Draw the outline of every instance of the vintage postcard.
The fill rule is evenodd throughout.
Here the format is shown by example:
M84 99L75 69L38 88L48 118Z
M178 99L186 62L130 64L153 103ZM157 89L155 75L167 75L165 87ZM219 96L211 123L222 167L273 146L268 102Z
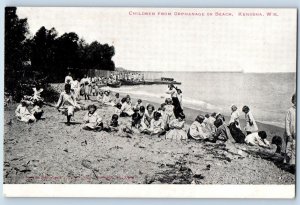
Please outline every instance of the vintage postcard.
M129 197L204 198L295 198L296 107L297 9L256 8L251 9L243 8L126 8L50 7L5 7L5 44L4 165L4 196L11 197Z

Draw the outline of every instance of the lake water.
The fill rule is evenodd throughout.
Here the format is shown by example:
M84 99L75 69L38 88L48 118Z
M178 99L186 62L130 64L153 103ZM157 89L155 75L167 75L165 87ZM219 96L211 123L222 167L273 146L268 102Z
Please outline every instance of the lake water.
M162 77L170 77L183 83L177 87L183 91L183 103L185 107L202 110L209 113L214 112L220 112L226 115L230 115L230 108L233 104L237 105L242 119L245 117L241 110L244 105L248 105L257 121L263 122L283 127L284 125L285 114L287 110L291 105L291 97L296 89L296 73L265 73L261 74L253 73L214 73L192 72L144 72L146 79L156 79ZM111 88L117 92L129 94L133 97L148 100L155 102L162 103L165 96L166 98L167 85L142 85L140 86L123 86L120 88Z

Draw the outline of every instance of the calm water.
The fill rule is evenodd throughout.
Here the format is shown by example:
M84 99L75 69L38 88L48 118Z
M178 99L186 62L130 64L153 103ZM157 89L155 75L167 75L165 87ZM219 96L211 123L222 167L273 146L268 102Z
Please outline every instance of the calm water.
M241 110L243 105L248 105L252 111L257 121L269 123L283 127L286 110L291 106L291 97L295 91L296 87L296 73L272 73L268 74L238 73L206 73L184 72L145 72L145 79L154 79L162 77L171 77L183 84L178 86L183 92L183 100L184 106L209 112L221 112L227 115L230 115L230 108L232 104L237 105L241 116L245 118ZM163 99L166 95L167 85L145 85L141 86L124 86L113 90L123 93L127 93L135 97L162 103Z

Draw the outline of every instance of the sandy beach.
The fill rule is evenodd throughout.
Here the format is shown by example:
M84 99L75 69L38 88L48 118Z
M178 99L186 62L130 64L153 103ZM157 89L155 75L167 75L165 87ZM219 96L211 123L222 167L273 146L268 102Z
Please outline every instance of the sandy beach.
M82 184L86 183L99 184L150 184L154 183L181 184L295 184L295 175L289 172L286 167L282 165L282 155L274 154L274 150L264 150L260 148L250 147L243 144L234 144L235 148L233 149L221 143L203 143L195 141L172 141L159 137L148 136L135 132L131 138L121 137L114 133L86 131L81 129L83 117L86 112L85 110L76 112L71 127L65 124L66 118L53 107L44 106L44 119L32 124L21 123L13 116L17 104L12 104L5 108L4 161L4 184L11 184ZM259 129L267 132L269 141L275 135L282 136L284 129L270 125L258 123ZM113 107L100 107L97 111L105 120L109 120L113 112ZM184 109L187 119L186 128L201 111L189 109ZM81 100L80 103L86 105L96 103L94 96L90 101ZM128 118L121 118L120 122L128 121ZM242 120L242 127L246 123Z

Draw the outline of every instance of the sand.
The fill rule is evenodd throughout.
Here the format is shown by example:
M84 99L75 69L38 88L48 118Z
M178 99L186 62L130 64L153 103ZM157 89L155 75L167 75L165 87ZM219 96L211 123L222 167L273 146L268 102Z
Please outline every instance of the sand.
M295 184L295 175L289 172L288 167L282 164L282 155L274 154L274 150L265 150L240 144L229 145L221 143L206 143L194 141L172 141L157 137L145 135L135 132L131 138L119 136L115 133L97 132L82 130L82 120L86 111L77 111L71 126L65 124L66 118L53 107L44 106L44 119L32 124L21 123L13 116L17 104L13 104L5 108L4 163L4 184L11 184L133 184L192 184ZM259 128L266 131L271 136L275 134L282 135L282 128L258 123ZM104 120L110 120L114 107L102 107L97 110ZM185 109L188 124L200 111ZM96 101L80 101L86 105L94 103ZM129 118L121 118L120 122L124 124Z

